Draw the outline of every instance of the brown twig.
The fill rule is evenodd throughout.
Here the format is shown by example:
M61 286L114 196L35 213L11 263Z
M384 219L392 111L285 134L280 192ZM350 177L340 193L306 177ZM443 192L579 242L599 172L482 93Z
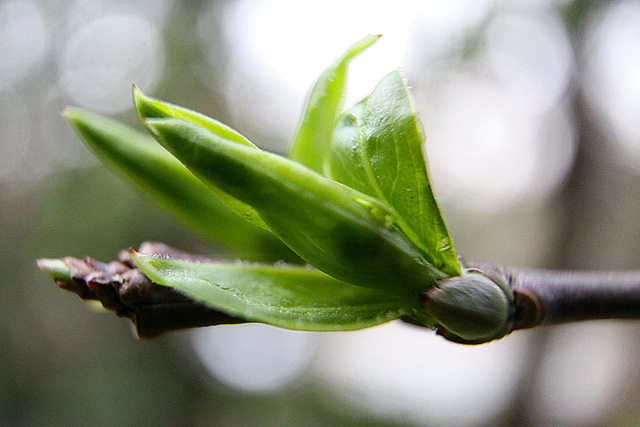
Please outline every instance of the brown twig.
M534 270L505 267L487 263L469 263L474 267L479 269L494 280L507 284L514 294L516 309L514 330L528 328L540 325L550 325L590 320L613 319L640 319L640 271L574 271Z
M104 307L115 312L119 316L131 319L139 338L152 338L169 331L190 328L226 324L234 324L247 322L202 305L175 291L171 288L155 284L137 268L128 251L121 251L118 260L105 264L90 258L82 260L68 257L60 260L43 259L38 261L38 266L53 277L60 288L76 293L82 299L100 301ZM211 259L182 252L161 243L146 242L140 248L141 253L156 254L176 259L203 262L211 261Z
M490 339L500 338L515 330L538 326L601 319L640 319L640 272L573 272L520 269L500 266L488 263L466 262L464 266L479 270L494 281L505 285L513 294L514 314L502 336ZM128 251L121 251L118 260L107 264L88 258L81 260L74 258L66 258L59 260L39 260L38 264L41 269L50 274L61 288L76 293L83 299L99 300L104 307L132 320L139 337L150 338L172 330L215 325L244 323L250 320L233 317L200 304L170 288L153 283L134 263ZM147 242L141 246L139 252L159 255L175 259L202 262L217 262L213 258L185 253L163 244ZM457 342L475 344L481 342L466 342L449 334L442 328L438 332L446 338ZM413 324L412 319L402 319Z

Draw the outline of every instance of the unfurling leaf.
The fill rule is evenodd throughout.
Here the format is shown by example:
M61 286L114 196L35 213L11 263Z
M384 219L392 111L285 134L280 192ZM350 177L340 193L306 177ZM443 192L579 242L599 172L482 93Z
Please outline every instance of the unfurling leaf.
M63 287L134 320L142 337L177 328L254 321L295 330L324 331L360 329L399 318L436 329L460 341L492 340L507 329L513 313L510 304L490 283L462 276L459 262L430 186L423 149L423 137L405 81L398 71L385 76L371 95L341 115L341 103L345 93L347 69L351 60L378 40L379 36L368 36L351 46L314 83L288 158L262 151L237 131L203 114L146 96L134 86L133 99L139 117L153 138L101 117L76 109L67 109L66 116L100 159L117 169L173 215L211 241L236 250L236 254L262 263L230 262L186 254L157 243L146 244L139 252L121 252L119 260L105 265L91 259L40 260L39 266ZM281 258L289 263L264 264ZM304 260L309 266L293 265Z
M333 277L356 285L416 295L433 286L436 280L445 276L433 267L398 228L396 214L385 205L373 198L327 178L291 160L227 140L187 121L175 119L154 119L145 121L155 138L203 181L224 191L252 206L273 232L304 260Z
M434 266L448 275L458 275L461 271L452 243L431 189L423 153L423 138L409 92L402 75L397 71L389 74L379 83L370 96L343 113L334 130L330 161L331 178L378 199L393 208L399 215L399 226Z
M64 114L87 145L100 160L123 175L141 191L181 222L207 240L252 258L273 259L292 259L292 253L272 234L255 227L239 218L214 196L210 189L194 176L187 168L149 136L134 130L120 123L84 110L75 108L67 108ZM265 253L272 258L264 258Z
M340 105L345 93L347 68L350 61L356 56L377 41L381 37L378 35L369 35L351 46L340 58L321 74L312 88L289 154L290 158L320 173L325 173L327 168L327 160L330 147L330 140L334 124L339 113Z
M257 148L250 141L229 127L207 116L185 108L148 97L134 86L133 89L133 97L136 108L140 117L143 122L148 119L163 118L176 118L188 121L198 126L200 126L225 139L248 147ZM251 223L270 232L269 228L254 210L252 207L216 187L210 187L209 190L222 202L235 213Z

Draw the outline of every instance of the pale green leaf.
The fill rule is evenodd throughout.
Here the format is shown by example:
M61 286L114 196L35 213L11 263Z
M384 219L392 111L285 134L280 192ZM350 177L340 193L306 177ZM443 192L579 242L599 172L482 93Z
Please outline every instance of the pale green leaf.
M189 109L149 97L142 93L137 87L133 86L133 97L135 106L142 121L154 118L168 118L172 117L188 121L196 125L200 126L221 137L226 139L249 147L256 148L248 139L229 127L207 116ZM214 195L234 212L250 223L266 230L270 231L268 226L264 222L257 214L254 209L225 192L212 185L209 189Z
M243 144L248 146L255 147L247 138L228 126L208 116L193 110L148 96L141 91L137 86L132 85L132 97L136 110L142 121L151 118L166 118L171 117L185 120L207 129L212 132L226 139Z
M135 262L148 277L156 283L174 288L192 299L216 310L245 319L288 329L311 331L339 331L365 328L387 322L419 310L418 300L352 285L339 281L315 269L297 266L238 263L195 263L136 253L134 257Z
M339 113L340 105L345 93L347 69L350 60L363 51L379 39L380 35L369 35L353 45L325 71L321 75L313 85L300 123L292 144L289 157L320 173L326 173L326 158L329 151L331 134L334 124Z
M430 185L423 153L423 138L418 120L404 78L397 70L386 76L369 96L352 108L344 112L334 129L330 159L331 177L336 180L378 199L393 208L399 214L399 226L434 266L448 275L458 275L461 271L455 251Z
M99 159L125 177L144 194L183 224L210 242L253 258L261 254L273 259L273 255L282 258L291 259L292 254L275 236L244 221L222 204L201 181L151 137L110 119L77 108L67 108L63 113L87 145Z

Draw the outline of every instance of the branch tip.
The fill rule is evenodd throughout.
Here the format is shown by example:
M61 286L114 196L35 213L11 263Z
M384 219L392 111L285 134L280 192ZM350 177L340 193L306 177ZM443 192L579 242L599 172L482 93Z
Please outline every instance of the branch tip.
M210 259L205 257L187 254L161 243L144 242L138 252L132 248L119 252L117 261L103 263L91 258L80 259L68 257L61 259L41 259L37 261L38 267L51 276L60 288L77 294L81 299L98 301L107 309L114 311L118 316L129 318L132 322L139 338L153 338L166 332L181 329L224 324L244 323L246 320L233 317L200 304L179 293L171 288L159 285L151 281L136 265L132 259L135 254L145 253L178 259Z

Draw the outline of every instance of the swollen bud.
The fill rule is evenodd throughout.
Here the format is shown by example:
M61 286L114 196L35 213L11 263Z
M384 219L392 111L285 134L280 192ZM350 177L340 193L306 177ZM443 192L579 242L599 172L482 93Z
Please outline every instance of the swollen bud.
M442 279L437 282L437 286L431 289L423 294L423 306L426 313L435 319L439 326L438 333L452 341L468 343L482 343L503 337L508 331L512 316L513 308L511 294L506 287L502 287L485 275L475 270L469 270L461 275Z

